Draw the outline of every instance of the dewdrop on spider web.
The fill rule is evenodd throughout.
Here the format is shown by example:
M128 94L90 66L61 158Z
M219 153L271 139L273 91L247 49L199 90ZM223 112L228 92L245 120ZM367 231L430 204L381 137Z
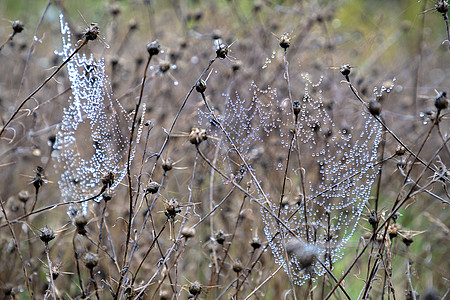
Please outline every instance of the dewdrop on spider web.
M58 129L55 140L53 156L57 159L56 169L61 172L61 177L58 183L60 188L62 200L66 202L82 200L99 195L95 200L99 202L104 198L100 195L105 191L103 181L106 174L114 174L114 179L107 187L108 193L115 190L126 174L129 147L132 147L130 161L134 158L136 146L139 141L144 121L144 115L139 121L136 140L129 146L129 137L132 120L120 103L114 98L106 71L104 58L96 59L93 54L88 55L77 53L67 64L68 75L71 86L72 94L68 100L68 106L63 109L63 117ZM63 45L62 52L55 52L66 59L73 53L74 49L71 40L70 28L61 14L60 19ZM85 214L87 210L87 201L79 205L72 204L69 210L69 216L74 217L78 214Z

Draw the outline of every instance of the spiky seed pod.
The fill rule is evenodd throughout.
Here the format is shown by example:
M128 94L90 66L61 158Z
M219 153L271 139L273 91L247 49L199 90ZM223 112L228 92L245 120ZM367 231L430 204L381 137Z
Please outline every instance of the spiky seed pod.
M170 293L169 290L165 289L161 289L159 294L160 300L166 300L171 299Z
M115 3L111 4L109 8L109 12L114 16L118 16L121 12L121 8L119 4L118 3Z
M158 55L160 52L160 45L158 40L155 40L147 45L147 52L148 52L150 56Z
M136 19L131 19L129 22L128 27L129 25L129 30L132 31L137 30L139 25L138 26L138 21L137 23Z
M160 73L166 73L170 68L170 63L167 61L162 61L159 65L158 69Z
M189 135L189 140L191 144L197 145L201 143L203 141L207 140L207 135L206 130L193 127L195 128L192 128L191 132Z
M207 86L206 82L202 79L197 82L195 87L197 92L200 93L204 93L206 90Z
M37 166L36 170L36 174L32 181L33 186L34 186L36 190L37 192L44 183L45 183L44 178L44 168L40 166Z
M18 197L19 201L20 201L24 203L26 203L30 198L30 194L27 190L23 190L18 193Z
M225 59L226 58L228 54L229 46L223 43L222 43L218 45L216 49L216 53L217 57L221 59Z
M399 224L395 223L391 224L390 224L388 228L388 232L390 239L392 239L398 236L399 232L399 231L401 227Z
M291 35L293 34L288 33L284 33L279 39L279 43L280 47L286 50L286 49L290 47L291 39Z
M403 240L403 242L406 246L410 246L413 242L413 238L411 234L405 234L403 237L402 242Z
M53 280L55 280L59 277L61 269L61 265L59 262L58 264L54 264L52 267L52 272L51 272Z
M23 22L19 21L21 20L17 20L12 23L12 28L14 32L14 34L22 32L24 30L24 26Z
M293 103L293 111L295 116L299 116L297 115L299 114L301 110L300 106L300 102L298 100L294 100Z
M396 150L396 153L394 153L398 156L402 156L404 155L406 151L405 147L402 147L404 146L399 145Z
M181 232L182 236L186 238L187 239L191 238L195 236L196 232L195 228L189 227L183 227L183 228Z
M177 214L181 212L178 201L176 199L172 198L173 199L170 199L166 205L165 214L169 219L171 219L175 218Z
M437 1L435 5L435 7L436 11L442 14L447 14L449 5L447 1Z
M440 94L436 99L435 97L434 103L435 107L439 110L442 110L447 108L448 106L448 102L447 95L446 91L444 91L440 93Z
M372 227L374 229L376 229L378 227L379 221L380 220L378 215L377 215L376 211L371 211L371 212L368 219L369 223Z
M382 108L380 103L375 100L371 100L370 102L369 100L369 108L368 106L369 111L372 115L377 116L381 114Z
M40 237L41 241L42 241L46 244L47 244L56 237L52 229L47 226L45 226L45 227L41 229Z
M167 171L165 172L172 170L173 166L173 160L171 158L167 158L167 160L163 161L162 167L164 171Z
M232 71L235 72L239 71L242 65L243 64L239 61L235 61L232 65Z
M233 264L232 268L234 272L239 273L243 270L244 267L240 259L236 259L236 260Z
M197 281L196 281L190 285L189 288L189 293L193 295L194 296L198 296L196 295L200 294L202 288L201 287L200 283Z
M154 181L151 181L147 186L145 190L147 194L148 193L153 194L157 193L158 189L159 191L160 184Z
M100 30L98 24L94 23L91 23L89 27L83 35L83 38L87 40L87 41L91 41L97 39L99 34L100 34Z
M114 174L113 172L109 172L107 175L102 178L102 183L105 188L108 188L112 186L114 182Z
M83 214L78 214L74 217L73 222L73 223L77 230L77 233L81 235L85 235L87 231L86 230L86 225L88 224L88 220L86 216Z
M342 65L340 68L340 71L342 75L347 76L350 74L351 70L351 66L348 64L344 64L346 65Z
M220 230L216 232L214 238L217 242L218 244L223 245L223 244L225 240L225 235L223 231L221 230Z
M98 262L98 258L97 254L91 252L87 252L84 257L84 263L87 268L91 270L95 267L97 266Z
M255 236L255 238L254 236L250 242L251 247L255 250L260 248L261 246L261 242L257 236Z
M112 195L107 193L103 194L103 200L106 202L110 201L112 199Z

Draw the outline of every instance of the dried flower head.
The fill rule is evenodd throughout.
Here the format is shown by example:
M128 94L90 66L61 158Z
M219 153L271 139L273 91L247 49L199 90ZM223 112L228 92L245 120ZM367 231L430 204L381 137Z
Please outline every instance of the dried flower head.
M87 252L83 258L85 266L89 269L91 270L95 267L97 266L98 262L98 255L94 253L90 252Z
M12 23L12 28L14 32L14 34L22 32L24 30L24 26L23 22L19 21L21 20L17 20Z
M45 227L41 229L40 237L41 241L42 241L46 244L47 244L56 237L52 229L47 226L45 226Z
M189 139L190 143L195 144L193 145L198 145L203 141L207 140L207 133L205 129L200 129L196 127L195 127L193 128L192 128L191 132L189 135Z
M160 52L160 45L158 40L155 40L147 45L147 52L148 52L150 56L158 55Z

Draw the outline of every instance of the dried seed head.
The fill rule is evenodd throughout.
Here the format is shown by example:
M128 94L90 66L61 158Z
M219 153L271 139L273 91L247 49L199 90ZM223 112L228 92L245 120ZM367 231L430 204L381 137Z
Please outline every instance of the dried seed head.
M221 43L216 47L216 53L217 57L221 59L225 59L226 58L228 54L229 46L227 44Z
M406 234L404 235L402 240L403 242L406 246L410 246L413 242L413 237L412 235L408 233L409 234Z
M401 226L400 225L396 223L391 223L388 228L388 232L390 239L392 239L398 236L399 232L399 231L401 228Z
M201 287L200 283L197 281L196 281L190 285L189 288L189 293L194 296L198 296L196 295L200 294L202 288Z
M346 65L342 65L340 69L341 74L345 76L348 76L350 74L351 70L351 66L348 64L344 64Z
M371 225L373 229L376 229L378 227L379 221L380 220L379 216L378 216L376 211L371 211L371 212L368 219L369 224Z
M200 93L204 93L207 87L207 86L206 82L202 79L197 82L195 87L197 92Z
M83 214L77 214L73 219L73 223L77 230L77 233L81 235L85 235L87 231L86 230L86 225L88 224L88 220L86 216Z
M97 266L98 262L98 258L97 254L91 252L87 252L83 258L85 266L89 269L91 270L95 267Z
M89 27L83 35L83 38L88 41L91 41L97 39L99 34L100 34L100 30L98 24L94 23L91 23Z
M223 244L225 240L225 235L223 231L221 230L220 230L216 232L214 238L217 242L218 244L223 245Z
M369 100L369 111L372 115L377 116L381 114L382 108L380 103L375 100L371 100L370 102Z
M165 214L169 219L171 219L175 218L177 214L181 212L181 210L178 201L174 198L173 198L169 200L166 205Z
M28 191L27 190L23 190L18 193L18 197L19 201L24 202L22 203L26 203L30 198L30 195Z
M305 243L299 239L295 238L286 244L286 249L288 256L295 257L297 262L299 266L302 270L311 268L315 262L318 254L317 246Z
M147 45L147 52L148 52L150 56L158 55L160 52L160 45L158 40L155 40Z
M436 11L442 14L447 14L449 5L447 1L446 1L441 0L436 2L435 7Z
M406 151L405 147L404 147L400 145L399 144L396 150L396 153L394 153L398 156L402 156L404 155Z
M102 178L102 183L104 188L110 188L114 183L114 173L110 172L107 175Z
M56 237L52 229L47 226L45 226L45 227L41 229L40 237L41 241L42 241L46 244L47 244Z
M44 179L45 177L44 172L44 168L40 166L37 166L36 170L36 174L32 181L33 186L34 186L36 190L37 192L44 183L45 183Z
M138 28L138 21L137 23L136 19L131 19L129 22L128 27L129 25L129 30L132 31L137 30Z
M147 186L145 190L147 194L148 193L153 194L157 193L158 189L159 191L160 184L154 181L151 181Z
M167 61L162 61L159 65L158 69L160 73L166 73L170 68L170 63Z
M446 91L442 91L438 97L436 98L435 98L434 102L435 106L438 110L442 110L447 108L448 106L448 102L447 95Z
M251 247L256 250L257 248L258 250L261 246L261 242L258 237L259 236L254 236L250 242Z
M292 32L290 33L288 33L286 32L278 38L280 47L286 50L286 49L290 47L291 40L292 36Z
M191 238L195 236L196 232L195 228L189 227L183 227L183 228L181 232L182 236L186 238L187 239Z
M118 3L114 3L109 6L109 12L114 16L118 16L121 12L121 8L119 4Z
M166 289L161 289L159 294L160 300L166 300L171 299L170 291Z
M14 34L22 32L24 30L24 26L23 22L19 21L21 20L17 20L12 23L12 28L14 32Z
M295 116L299 116L298 115L300 112L301 111L300 106L300 102L298 100L294 100L293 103L293 111Z
M165 172L170 171L173 167L173 160L171 158L167 158L167 160L163 161L162 167Z
M106 202L110 201L112 199L112 195L107 193L106 193L102 195L103 200Z
M55 280L59 277L61 270L61 264L59 263L55 263L57 264L52 265L52 269L51 272L53 280Z
M189 135L189 139L190 143L195 144L193 145L198 145L203 141L207 140L207 134L205 129L200 129L195 127L193 128L192 128L191 132Z
M244 267L240 259L236 259L236 260L233 264L232 268L234 272L239 273L243 270Z
M233 61L232 67L232 71L235 72L239 71L242 65L243 64L239 61L235 61L234 63Z

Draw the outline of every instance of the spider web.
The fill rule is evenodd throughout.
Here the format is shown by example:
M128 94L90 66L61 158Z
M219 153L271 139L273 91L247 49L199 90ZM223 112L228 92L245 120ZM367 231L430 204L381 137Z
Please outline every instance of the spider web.
M280 207L279 199L280 191L267 183L268 173L278 174L279 182L283 178L285 161L291 140L294 123L289 99L279 100L276 89L269 87L261 89L253 81L250 89L252 93L251 99L247 100L240 98L238 94L233 97L226 95L226 104L222 114L217 117L240 152L250 165L262 185L270 202L265 204L290 228L289 232L270 214L261 208L262 219L265 225L264 231L276 262L284 267L285 271L292 275L294 283L301 285L310 278L315 280L326 272L323 266L331 269L333 264L343 256L346 242L350 239L360 218L364 206L369 197L377 172L374 166L377 160L377 149L381 139L382 126L370 115L359 111L350 113L345 108L333 110L341 114L338 125L334 123L323 102L321 89L322 77L317 83L313 83L308 73L302 73L300 82L304 87L304 95L300 101L300 111L294 137L298 140L300 149L299 154L305 174L305 200L303 196L299 165L294 158L291 159L288 174L292 187L290 203ZM224 134L214 121L209 112L199 110L199 125L209 129L208 134L217 137L212 141L220 150L216 166L227 174L239 174L240 169L238 157L227 143ZM312 266L305 268L305 264L298 255L287 254L291 245L297 245L306 249L303 253L313 251L316 258ZM292 150L291 157L296 157L296 150ZM346 124L355 124L355 126L343 126ZM295 196L300 200L294 201Z
M97 60L92 56L76 54L67 64L68 75L71 83L72 95L69 99L69 106L63 109L64 114L56 139L54 147L58 163L57 167L62 171L61 178L58 182L63 201L76 201L91 197L99 193L102 187L101 179L112 171L115 179L109 191L114 190L120 183L126 174L127 167L128 139L130 132L131 120L117 100L113 99L111 87L106 74L104 58ZM75 51L71 41L71 33L68 24L64 22L63 15L60 15L61 28L63 47L61 52L54 51L65 60ZM72 217L80 212L86 213L87 204L85 201L82 206L71 206L68 213ZM133 160L135 145L133 145L131 160ZM96 197L96 201L101 201L102 197Z

